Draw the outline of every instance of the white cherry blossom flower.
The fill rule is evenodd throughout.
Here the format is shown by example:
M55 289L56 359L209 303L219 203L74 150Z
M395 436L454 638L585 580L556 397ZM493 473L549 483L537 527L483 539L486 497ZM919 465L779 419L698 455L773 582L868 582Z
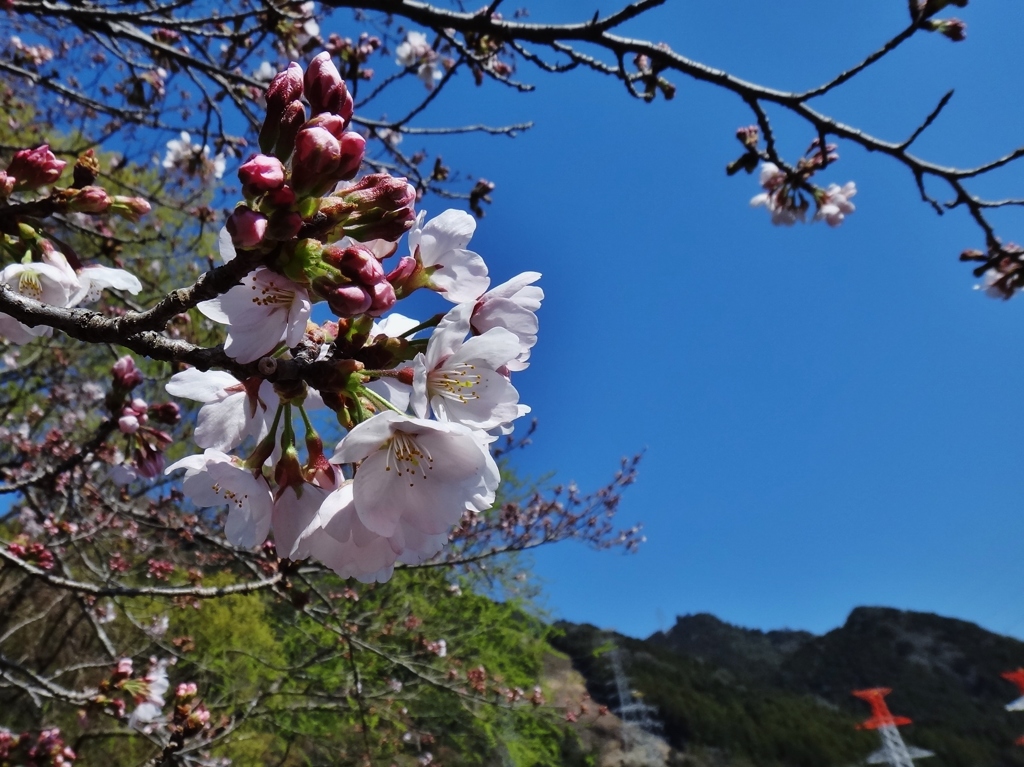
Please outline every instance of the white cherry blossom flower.
M226 452L237 446L249 436L262 437L277 409L279 398L267 380L247 384L240 381L230 374L222 371L201 371L195 368L190 368L173 375L164 387L171 396L186 398L206 403L199 411L197 423L193 436L198 446Z
M364 583L385 582L391 578L395 563L418 564L439 552L448 541L448 534L426 535L402 521L394 535L386 537L368 530L356 512L352 481L344 483L326 498L320 512L321 533L311 539L310 551L312 555L344 578L352 577Z
M396 63L403 67L413 66L423 58L433 53L432 49L424 32L409 29L404 40L396 49Z
M96 264L84 266L76 272L71 266L64 254L51 246L43 250L42 261L59 269L63 274L69 289L68 307L78 306L82 303L93 303L99 299L104 288L110 288L127 291L134 296L144 288L138 278L125 270Z
M141 281L134 275L125 270L98 265L86 265L76 273L79 286L69 299L69 306L76 306L82 303L93 303L99 299L103 289L109 288L117 290L123 290L133 295L137 295L143 288Z
M228 505L228 517L225 529L228 540L234 545L246 548L251 548L262 543L269 533L274 503L269 486L263 477L238 465L235 459L217 450L207 449L203 454L188 456L167 467L165 474L181 469L187 470L181 488L197 507Z
M454 303L474 301L486 291L490 282L486 265L477 253L465 249L476 229L475 219L463 211L450 209L424 224L425 212L421 211L413 228L409 233L409 247L425 267L436 267L430 278L430 286L441 293L446 299Z
M498 469L486 446L485 435L460 424L435 422L385 411L354 427L339 444L332 460L333 464L361 462L353 482L354 500L358 517L369 531L388 537L396 535L404 523L428 537L447 533L461 518L463 510L482 511L492 506L499 479Z
M834 227L839 226L847 215L855 211L855 206L849 201L857 192L855 183L851 181L841 187L836 184L832 184L826 189L821 203L815 216L815 220L825 220L828 225Z
M319 530L318 514L329 492L325 489L309 483L303 483L299 485L290 485L280 491L274 503L272 521L275 544L279 554L290 559L304 559L310 555L310 540Z
M430 409L438 420L460 423L473 428L487 430L513 420L518 416L518 393L507 378L496 371L514 359L521 349L516 334L502 328L494 328L481 335L465 340L470 328L470 319L474 306L467 303L458 305L448 312L435 329L424 354L417 355L412 364L413 376L412 409L419 418L426 418Z
M750 202L751 207L765 206L769 212L773 225L791 226L798 221L804 222L806 211L805 207L798 207L789 191L785 188L787 176L775 163L765 162L760 166L759 177L759 183L765 191L753 197Z
M151 660L152 664L143 680L146 682L145 697L138 705L129 718L128 725L133 728L155 721L161 716L165 701L165 697L170 685L167 673L167 667L171 661L167 659L156 661Z
M269 269L261 267L244 277L239 284L220 297L199 303L198 308L207 318L229 325L224 350L229 356L243 363L252 362L273 351L282 341L289 347L297 345L304 336L311 309L311 303L306 288Z
M538 321L536 314L544 297L544 291L538 286L533 285L542 275L537 272L524 272L485 293L476 301L471 320L472 330L482 335L492 328L503 328L515 334L520 344L519 354L505 366L510 371L521 371L528 367L532 348L537 343Z
M17 293L45 304L60 307L66 307L72 290L75 286L61 269L50 264L42 263L21 264L21 263L7 265L0 273L0 283ZM12 344L26 344L35 338L52 335L52 328L42 325L30 327L23 324L6 314L0 314L0 335Z
M396 63L403 67L408 68L418 64L417 76L429 90L433 88L437 80L441 80L443 73L438 61L438 56L429 43L425 34L411 29L406 34L404 41L397 46L396 53Z
M326 498L320 509L317 535L311 536L309 546L310 554L343 578L353 577L363 583L384 582L390 579L400 549L396 550L390 539L369 531L359 519L355 510L352 481L342 484Z

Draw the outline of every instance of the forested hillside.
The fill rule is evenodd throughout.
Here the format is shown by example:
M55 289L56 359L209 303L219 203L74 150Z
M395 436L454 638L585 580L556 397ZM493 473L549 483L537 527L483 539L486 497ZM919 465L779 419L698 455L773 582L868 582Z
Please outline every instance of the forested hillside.
M855 729L870 714L867 705L849 694L854 689L879 686L894 688L887 700L894 713L910 717L915 723L900 729L907 743L936 752L925 764L929 767L1024 765L1024 749L1013 742L1024 730L1024 716L1003 710L1017 692L999 673L1024 664L1024 642L991 633L971 623L924 613L865 607L854 609L844 625L822 636L796 631L763 632L731 626L708 614L679 617L673 628L640 641L584 625L559 623L554 645L568 654L586 679L589 692L601 703L616 706L607 651L618 645L634 692L658 709L668 743L691 759L805 767L856 764L879 746L876 733Z

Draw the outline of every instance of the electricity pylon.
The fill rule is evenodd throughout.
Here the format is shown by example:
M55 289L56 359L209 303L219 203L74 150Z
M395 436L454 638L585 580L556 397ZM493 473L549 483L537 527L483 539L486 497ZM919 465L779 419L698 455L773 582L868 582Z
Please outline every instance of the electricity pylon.
M1022 696L1011 702L1005 705L1006 711L1020 711L1024 710L1024 668L1018 668L1017 670L1001 673L1002 677L1014 683L1022 694ZM1022 736L1014 742L1018 745L1024 745L1024 736Z
M658 709L635 698L632 692L627 675L624 670L619 648L615 647L607 653L613 676L613 683L618 704L611 709L622 720L622 731L623 751L628 751L636 739L634 733L638 729L651 733L661 732L662 724L654 717Z
M914 760L934 756L933 752L906 745L897 728L912 722L908 717L893 716L883 698L892 691L888 688L873 688L863 690L853 691L853 695L869 703L872 710L872 717L859 725L857 729L873 729L878 731L883 746L867 757L866 762L870 764L886 764L892 767L914 767Z

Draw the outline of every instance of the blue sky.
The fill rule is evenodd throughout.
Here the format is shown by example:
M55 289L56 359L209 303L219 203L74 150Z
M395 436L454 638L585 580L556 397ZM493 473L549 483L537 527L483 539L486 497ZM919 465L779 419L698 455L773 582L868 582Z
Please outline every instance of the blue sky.
M973 291L970 270L956 260L961 249L983 245L978 232L959 211L940 218L919 201L911 176L892 162L843 145L840 160L819 181L857 181L857 210L842 227L773 228L765 211L747 206L758 189L755 177L726 178L723 167L740 153L734 130L753 121L738 98L679 77L676 100L648 105L631 100L621 84L587 71L549 77L524 67L519 74L539 87L521 96L491 84L478 89L465 77L426 111L421 124L534 120L538 126L515 140L475 137L428 143L452 166L484 175L498 184L494 203L473 241L498 282L526 268L542 271L546 299L533 366L515 381L541 423L535 443L520 461L522 471L596 488L616 470L620 456L646 450L638 483L628 491L620 512L622 522L643 521L648 541L634 557L594 552L566 543L535 556L551 614L642 636L672 625L675 615L705 610L744 626L824 631L841 624L853 606L871 604L937 612L978 622L993 630L1024 637L1024 501L1020 481L1023 450L1016 395L1024 389L1024 297L1003 304ZM886 138L904 138L951 86L957 96L917 151L932 160L968 164L993 157L1021 143L1023 88L1015 59L1024 20L1010 0L954 9L970 26L965 44L925 34L818 107ZM823 5L815 0L671 2L626 30L669 43L683 54L773 87L809 88L854 63L907 24L905 2L878 0ZM572 1L532 4L532 20L579 20L616 4ZM813 136L806 128L776 112L783 152L794 161ZM993 195L1011 191L1020 169L1009 170L977 187ZM1007 239L1020 239L1021 212L1005 210L995 218Z

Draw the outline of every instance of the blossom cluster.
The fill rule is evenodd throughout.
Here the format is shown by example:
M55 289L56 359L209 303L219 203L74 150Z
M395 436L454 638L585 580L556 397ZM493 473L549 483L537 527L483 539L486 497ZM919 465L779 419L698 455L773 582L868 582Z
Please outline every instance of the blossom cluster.
M103 680L90 700L91 704L121 719L127 717L127 724L134 729L150 732L157 727L165 728L184 737L192 737L203 731L209 722L210 712L198 698L198 686L192 682L182 682L175 687L172 699L174 709L168 718L164 713L171 685L168 675L168 667L174 663L174 659L150 657L147 673L136 677L132 658L121 658L108 678ZM134 707L128 715L129 705Z
M193 438L203 452L176 461L166 472L184 470L183 490L197 507L227 507L225 534L235 546L259 547L272 535L278 555L292 559L316 558L343 576L369 581L388 580L396 564L416 564L440 552L455 524L493 505L500 475L488 446L530 409L521 403L511 376L527 367L537 336L537 311L543 297L536 272L526 272L493 289L485 260L468 248L477 223L468 213L450 209L433 218L415 210L416 190L404 179L377 172L357 177L364 161L365 138L350 128L354 102L329 52L322 52L304 68L294 62L272 78L265 92L266 117L259 136L260 151L237 168L243 199L228 216L220 236L220 254L238 283L196 307L208 320L225 325L224 353L233 361L230 370L181 369L166 385L167 393L201 403ZM142 283L126 270L80 264L27 225L2 243L16 261L0 271L0 282L18 294L52 306L69 308L98 298L103 287L139 293ZM136 392L144 377L128 355L115 364L106 403L115 440L101 452L120 483L158 475L173 437L163 428L177 423L182 413L175 403L150 404ZM113 198L93 183L96 168L80 157L72 188L56 187L66 165L45 146L17 153L2 177L7 196L35 192L60 210L97 214L144 209L141 201ZM422 323L393 311L398 301L421 289L435 292L452 307ZM12 344L25 343L52 330L0 315L0 334ZM327 451L313 423L331 409L347 435Z
M271 533L279 555L292 559L316 558L341 575L367 581L387 581L396 564L417 564L439 552L464 514L485 511L493 504L500 474L488 446L526 411L510 378L527 367L537 336L536 312L544 295L530 271L492 289L486 262L468 247L477 225L469 214L452 209L430 219L414 210L415 192L405 180L374 173L353 181L361 165L365 141L349 128L353 101L329 53L321 53L304 70L295 62L273 79L266 92L267 118L259 137L262 151L242 164L238 172L246 200L229 216L219 242L223 261L243 259L253 267L237 286L197 307L208 319L226 325L225 352L239 364L257 364L259 374L241 380L227 371L185 369L165 385L169 394L202 403L193 437L204 452L181 459L166 471L184 470L183 491L199 507L227 506L226 536L237 546L258 547ZM423 323L392 311L397 302L419 289L433 290L453 307ZM327 452L313 422L329 408L349 433ZM323 372L308 382L280 377L278 369L298 360ZM142 406L129 405L123 417L131 427ZM314 324L319 303L335 316ZM231 453L242 447L249 451L244 459ZM407 232L403 256L398 245Z
M727 171L730 175L742 169L750 173L759 166L759 182L763 191L752 198L750 204L755 207L764 207L770 212L772 224L790 227L798 222L806 222L811 203L815 206L813 221L824 221L831 227L839 226L847 216L856 209L850 200L857 192L855 183L851 181L842 186L831 184L824 189L810 182L813 175L837 160L836 145L822 143L816 138L794 168L781 168L777 163L768 161L759 149L759 129L755 126L746 126L737 130L736 136L746 149L744 154L728 166Z
M53 306L71 308L97 301L104 289L122 290L134 295L142 291L142 284L136 276L124 270L97 264L82 264L74 252L62 252L61 247L34 227L31 219L21 220L16 216L0 239L0 253L14 261L0 270L0 284L18 294ZM135 221L150 210L149 204L141 198L114 195L94 183L100 166L91 151L81 156L75 166L73 186L60 189L57 185L68 163L57 158L47 144L32 149L24 149L16 152L5 170L0 171L0 203L19 202L32 200L57 212L96 215L117 215ZM31 327L0 313L0 335L12 344L24 344L36 338L53 334L48 326Z
M16 734L0 726L0 764L15 764L27 767L61 767L72 764L77 758L75 751L64 742L60 729L56 727L42 730L35 737L30 733Z

